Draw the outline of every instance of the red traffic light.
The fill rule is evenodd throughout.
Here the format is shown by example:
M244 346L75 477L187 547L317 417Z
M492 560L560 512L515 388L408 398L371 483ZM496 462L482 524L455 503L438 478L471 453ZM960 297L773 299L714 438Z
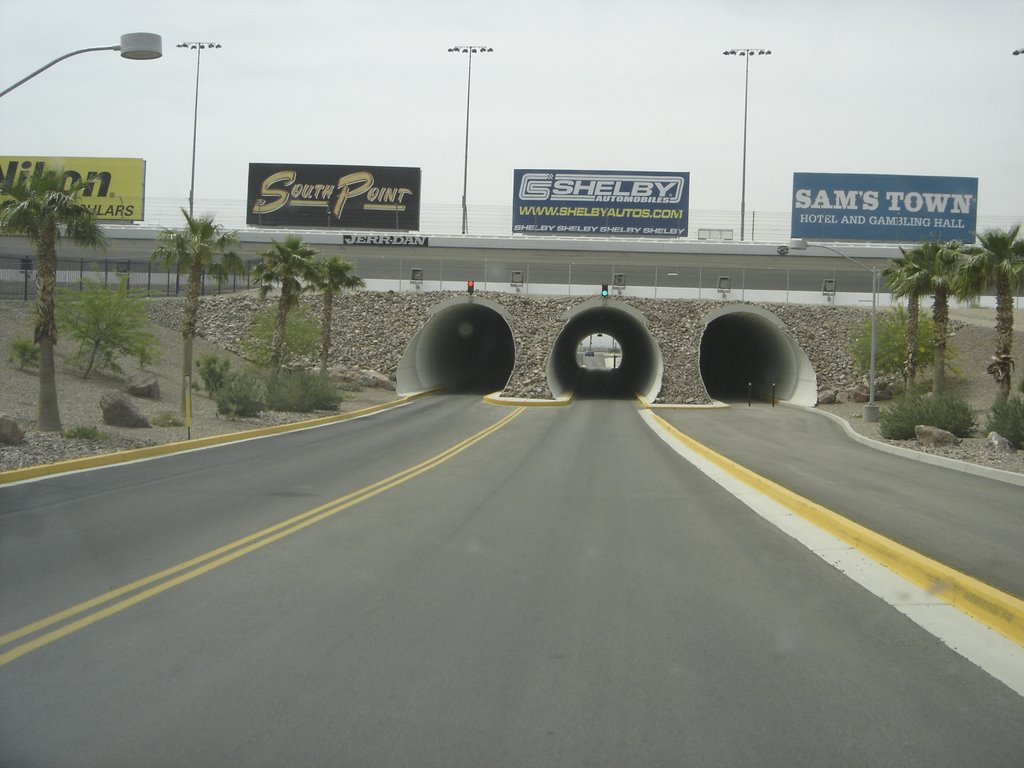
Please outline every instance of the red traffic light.
M467 280L466 287L467 285L467 291L470 295L474 293L475 281L471 280Z

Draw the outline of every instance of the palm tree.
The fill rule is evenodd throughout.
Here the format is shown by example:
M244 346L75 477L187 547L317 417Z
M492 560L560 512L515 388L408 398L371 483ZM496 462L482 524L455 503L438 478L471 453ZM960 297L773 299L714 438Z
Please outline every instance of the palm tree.
M314 259L319 251L304 243L298 235L289 235L283 242L273 241L270 248L259 255L262 260L253 268L253 277L259 285L259 295L263 300L276 285L280 288L269 362L272 376L276 378L279 373L283 356L285 328L289 311L297 305L300 296L304 289L303 280L310 280L315 270Z
M60 431L61 425L56 386L54 352L57 336L54 301L56 282L57 246L62 237L82 247L105 247L106 241L92 211L77 200L85 188L85 183L65 181L63 170L55 168L15 180L8 177L0 186L0 191L6 196L0 203L0 231L25 236L36 248L36 305L34 339L40 350L37 429L41 431Z
M320 374L326 376L331 343L331 327L333 316L333 302L336 294L339 290L360 288L365 286L364 280L351 273L355 266L334 255L327 259L318 263L310 276L313 286L323 293L322 328L322 340L320 356Z
M1010 369L1012 365L1013 309L1015 291L1024 285L1024 240L1018 239L1021 227L1019 223L1008 230L991 229L979 236L980 246L970 246L964 249L969 256L962 266L960 296L964 298L975 297L990 287L994 287L996 300L996 349L993 358L999 365L994 366L997 384L1004 395L1008 396L1011 390Z
M917 259L921 273L920 279L926 293L933 296L934 349L933 372L933 394L941 394L944 388L945 372L945 356L948 337L949 313L949 297L955 294L958 286L958 269L962 253L962 244L956 240L944 243L936 241L929 241L921 244L915 250L919 252Z
M183 309L181 330L183 341L182 384L180 408L184 415L187 390L187 382L191 375L194 339L198 321L199 298L204 274L208 272L236 274L245 274L245 266L241 259L232 249L238 242L237 235L215 223L213 213L194 217L182 208L185 226L179 230L169 229L162 230L158 236L158 245L151 256L152 260L161 262L166 268L175 267L188 272L188 281Z
M907 251L900 247L901 257L892 261L890 265L883 270L882 274L890 286L890 291L893 298L907 298L905 381L912 384L916 376L918 348L918 337L920 306L920 297L928 293L926 282L919 261L919 248Z

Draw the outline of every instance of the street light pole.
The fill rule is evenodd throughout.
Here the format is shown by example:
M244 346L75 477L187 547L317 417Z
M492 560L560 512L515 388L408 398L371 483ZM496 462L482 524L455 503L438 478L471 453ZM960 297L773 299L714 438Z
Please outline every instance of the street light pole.
M120 51L122 58L133 60L150 60L162 57L162 41L160 35L149 33L129 33L121 36L120 45L92 47L72 51L57 58L0 92L0 97L2 97L61 61L80 54L97 51Z
M464 179L462 199L462 234L468 234L468 217L467 198L468 176L468 155L470 120L470 101L471 89L472 57L474 53L486 53L493 52L492 48L480 45L461 45L449 48L447 52L464 53L468 54L467 94L464 167Z
M879 286L879 272L877 267L869 267L836 249L816 242L815 247L823 248L851 262L860 268L871 273L872 289L871 326L869 384L869 402L865 405L863 416L865 423L871 423L879 421L879 410L876 401L877 326L877 310ZM804 250L808 248L808 243L802 239L792 239L789 247L798 250Z
M219 43L211 42L183 42L175 47L197 51L196 81L193 132L190 191L189 196L189 214L190 218L194 216L194 198L195 180L198 108L201 54L204 49L218 49L222 47Z
M730 49L723 51L723 55L736 55L745 57L744 115L743 124L742 167L741 194L741 207L740 240L744 241L745 231L745 197L746 175L748 108L749 78L749 61L752 56L771 55L771 50L750 48L742 48L740 49Z

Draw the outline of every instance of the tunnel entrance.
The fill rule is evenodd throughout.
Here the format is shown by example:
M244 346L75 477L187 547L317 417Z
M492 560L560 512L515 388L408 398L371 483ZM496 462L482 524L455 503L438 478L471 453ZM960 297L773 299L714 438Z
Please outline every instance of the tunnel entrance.
M504 389L512 373L515 362L515 343L506 313L499 305L478 297L454 297L431 308L428 320L411 341L399 363L396 378L396 391L402 395L440 387L451 393L487 394Z
M725 401L746 401L750 396L754 401L769 402L772 397L802 405L813 406L817 401L816 375L806 354L786 332L780 319L768 311L747 305L724 308L709 315L700 341L699 362L700 374L707 393L713 399Z
M643 315L625 303L595 299L572 309L566 316L566 323L556 339L548 360L547 371L548 387L556 398L572 395L577 398L631 398L638 394L650 401L655 399L661 387L663 367L660 349L648 330ZM578 354L582 341L595 334L617 341L617 358L615 367L597 365L596 349L594 358Z

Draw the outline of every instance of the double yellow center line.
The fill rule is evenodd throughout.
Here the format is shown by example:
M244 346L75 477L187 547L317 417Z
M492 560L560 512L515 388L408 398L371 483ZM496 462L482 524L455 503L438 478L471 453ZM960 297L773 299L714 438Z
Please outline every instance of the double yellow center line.
M339 513L439 466L499 430L521 414L526 408L518 407L495 423L427 460L327 503L181 563L115 589L8 633L0 636L0 649L28 637L35 636L0 653L0 667L53 642L209 572ZM39 635L50 627L57 627Z

